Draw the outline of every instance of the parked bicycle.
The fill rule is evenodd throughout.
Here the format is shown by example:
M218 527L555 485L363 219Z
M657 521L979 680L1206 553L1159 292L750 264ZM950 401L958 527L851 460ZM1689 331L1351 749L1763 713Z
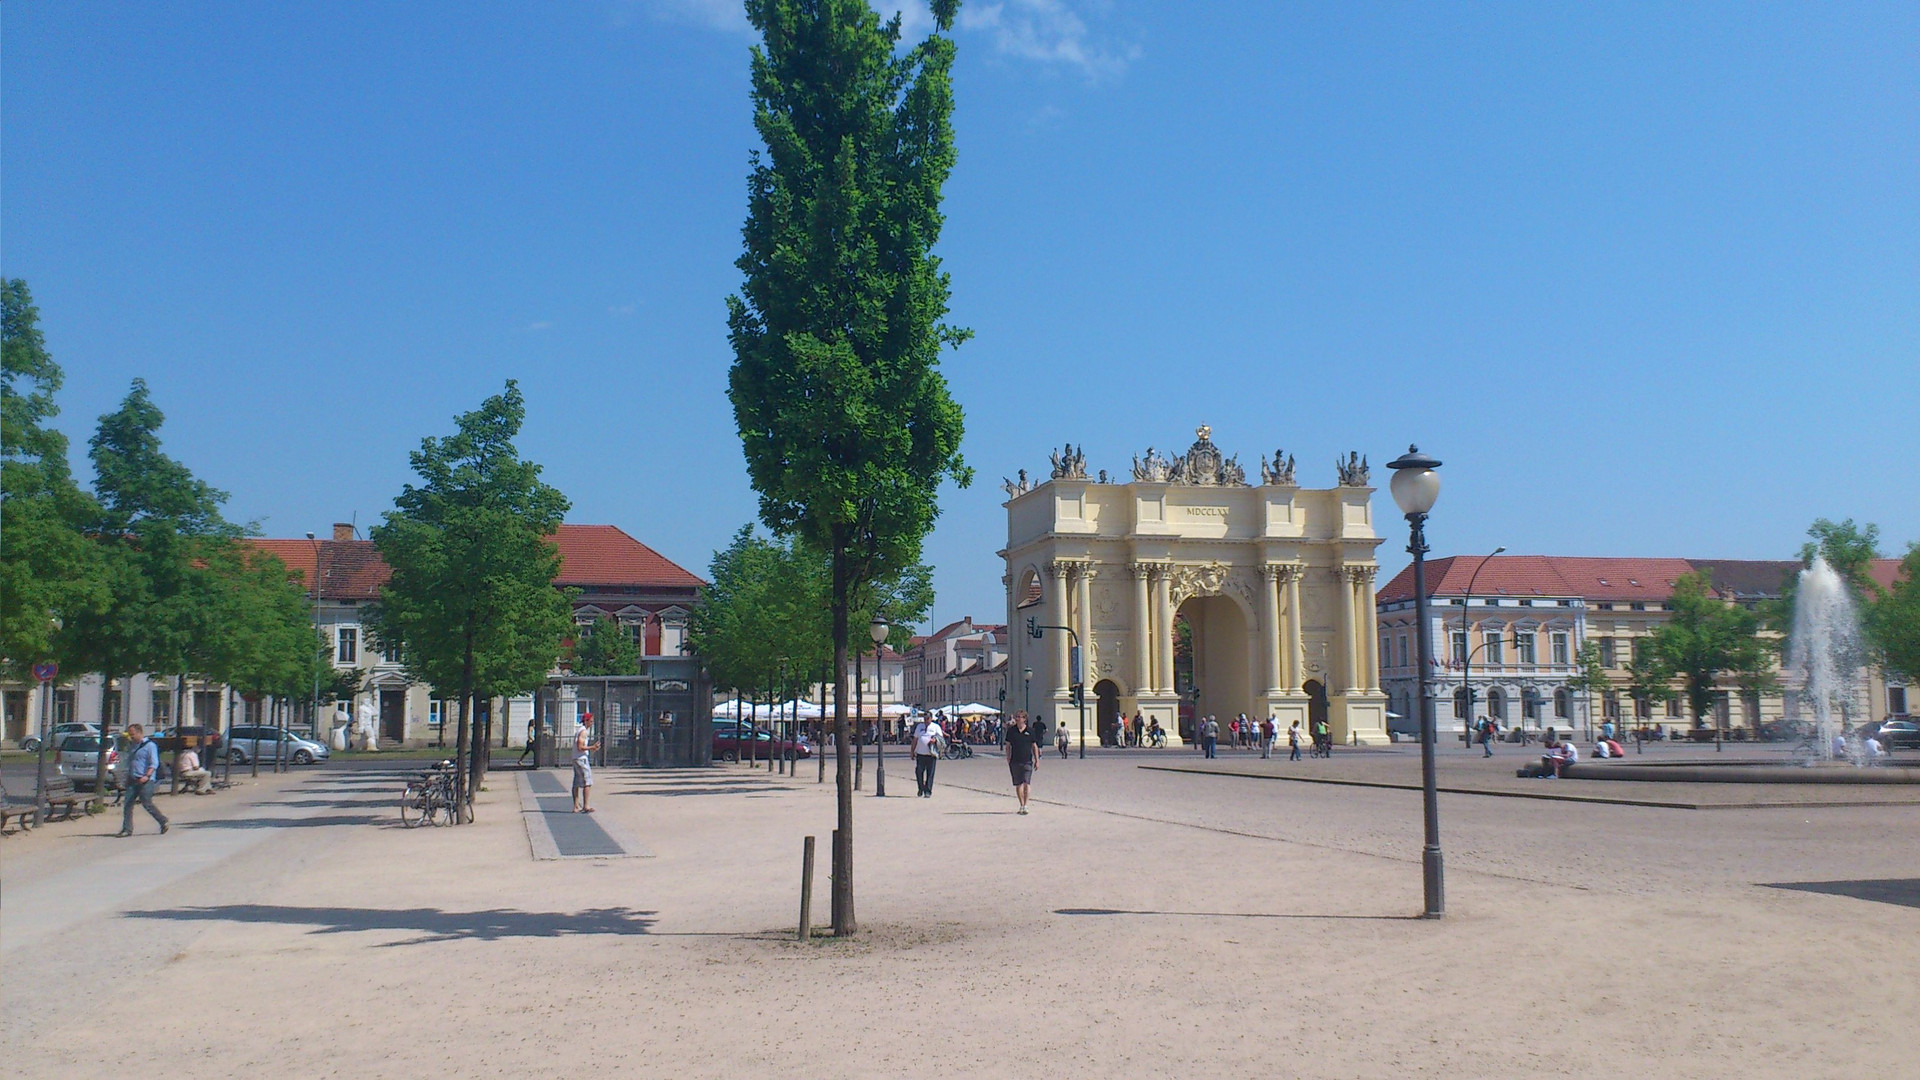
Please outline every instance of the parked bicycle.
M943 756L950 760L964 759L974 757L974 752L972 746L963 740L956 738L949 741Z
M437 825L451 825L455 819L455 763L451 760L443 760L431 769L423 771L407 782L400 799L400 810L403 826L410 828L418 824Z

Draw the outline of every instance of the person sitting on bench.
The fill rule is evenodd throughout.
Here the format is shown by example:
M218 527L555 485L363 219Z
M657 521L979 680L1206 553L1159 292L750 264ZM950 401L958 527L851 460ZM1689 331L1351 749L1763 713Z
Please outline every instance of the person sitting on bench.
M1554 729L1549 728L1542 746L1548 751L1542 758L1542 773L1549 778L1559 778L1563 776L1565 768L1578 761L1578 748L1573 742L1560 742Z
M197 752L190 748L183 751L178 760L175 772L178 779L187 784L192 792L199 795L210 794L212 790L212 776L210 770L202 766Z

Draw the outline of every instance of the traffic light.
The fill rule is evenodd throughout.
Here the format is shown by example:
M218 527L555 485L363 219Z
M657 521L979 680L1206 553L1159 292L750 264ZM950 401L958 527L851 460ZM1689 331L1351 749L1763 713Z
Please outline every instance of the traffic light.
M1073 706L1080 707L1084 705L1084 685L1077 683L1071 686L1070 691L1070 700Z
M1037 625L1037 617L1030 616L1027 620L1027 631L1030 637L1037 639L1042 638L1042 633L1040 629Z

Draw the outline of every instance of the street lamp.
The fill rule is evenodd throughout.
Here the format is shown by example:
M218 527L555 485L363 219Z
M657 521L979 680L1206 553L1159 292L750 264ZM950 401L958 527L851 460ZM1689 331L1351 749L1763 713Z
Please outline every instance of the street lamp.
M1471 663L1474 650L1467 648L1464 652L1462 667L1462 687L1465 699L1463 721L1463 741L1466 748L1471 750L1475 699L1470 680ZM1470 645L1470 632L1468 624L1473 588L1479 573L1492 558L1506 550L1504 546L1498 546L1482 559L1469 579L1463 601L1462 629L1463 641Z
M1024 706L1024 710L1031 716L1031 680L1033 676L1033 671L1031 667L1026 667L1023 672L1025 697Z
M1432 643L1428 628L1429 606L1423 561L1428 549L1424 537L1424 523L1439 493L1440 480L1435 471L1442 462L1420 454L1416 446L1410 446L1408 452L1388 465L1394 471L1390 486L1392 496L1410 524L1410 540L1407 550L1413 557L1414 583L1419 649L1418 658L1424 830L1423 867L1425 918L1441 918L1444 913L1443 861L1439 837L1435 759L1436 728L1430 666Z
M876 748L877 755L875 797L885 797L884 767L886 736L884 725L884 689L883 646L889 634L890 628L882 616L875 614L870 625L870 635L875 646L876 658L877 706L878 718L876 726L880 736Z

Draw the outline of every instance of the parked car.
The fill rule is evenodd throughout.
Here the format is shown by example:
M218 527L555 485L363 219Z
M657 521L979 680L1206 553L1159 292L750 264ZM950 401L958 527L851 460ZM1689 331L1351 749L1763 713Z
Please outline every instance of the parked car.
M237 725L230 729L226 756L234 764L246 764L257 758L262 761L282 760L297 765L309 764L329 759L331 751L325 744L272 727ZM277 748L276 739L281 745Z
M1902 718L1891 718L1879 724L1875 736L1887 750L1902 748L1920 748L1920 723Z
M55 725L50 733L48 746L51 751L59 751L68 737L78 735L98 736L98 727L89 723L69 722ZM39 739L37 735L29 735L18 741L19 748L28 752L39 750Z
M752 734L753 742L747 743L742 725L738 721L715 719L713 730L713 759L725 761L776 759L789 753L796 759L811 758L811 746L804 737L794 740L784 739L775 740L771 732L764 727L756 726Z
M195 725L179 727L167 728L154 733L153 737L162 753L172 755L190 747L198 750L204 763L214 761L221 750L222 734L216 729Z
M102 740L92 735L69 735L58 752L57 763L58 774L72 780L77 788L91 789L94 784ZM120 756L120 751L110 746L107 750L107 786L111 790L121 786L115 768Z

